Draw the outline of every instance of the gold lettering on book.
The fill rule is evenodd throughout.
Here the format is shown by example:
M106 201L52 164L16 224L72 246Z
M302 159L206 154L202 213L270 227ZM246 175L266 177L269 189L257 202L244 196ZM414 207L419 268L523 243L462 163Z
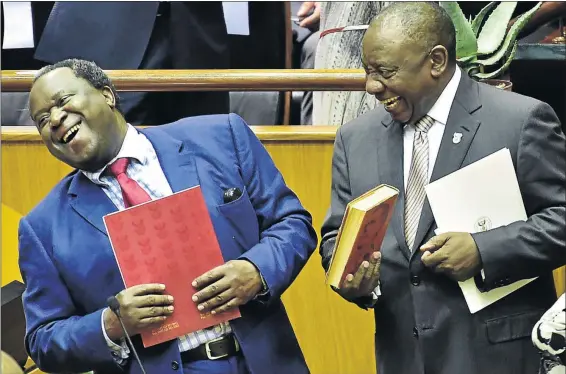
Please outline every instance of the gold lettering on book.
M153 329L152 331L152 335L157 335L164 332L172 330L179 327L179 323L177 322L173 322L164 325L157 329Z
M208 313L201 313L200 316L201 319L205 319L209 317L211 317L211 312L206 312Z

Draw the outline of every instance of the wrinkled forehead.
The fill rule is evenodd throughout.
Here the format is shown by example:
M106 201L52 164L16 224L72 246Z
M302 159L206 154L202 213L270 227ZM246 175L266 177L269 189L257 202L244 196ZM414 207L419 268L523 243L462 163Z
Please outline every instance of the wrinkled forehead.
M72 93L87 89L90 86L88 82L83 79L76 77L72 70L69 68L59 68L45 74L36 80L31 89L30 94L30 109L32 113L37 110L42 106L46 105L52 101L58 96L68 93Z
M66 67L56 69L45 74L36 80L32 87L30 94L37 96L45 95L49 96L54 92L61 90L76 89L83 87L87 82L75 76L75 75L71 69Z
M414 57L420 54L422 47L407 38L403 32L393 28L379 27L370 28L364 37L362 44L362 62L367 66L379 66L384 65L399 66Z

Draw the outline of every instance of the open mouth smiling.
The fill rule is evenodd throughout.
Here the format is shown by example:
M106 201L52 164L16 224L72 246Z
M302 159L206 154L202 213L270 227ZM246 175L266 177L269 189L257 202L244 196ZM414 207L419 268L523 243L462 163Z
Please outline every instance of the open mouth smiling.
M386 110L390 110L395 108L401 99L400 96L396 96L396 97L391 98L381 101L380 101L384 106Z
M65 132L65 134L58 140L63 144L67 144L74 139L74 138L78 132L82 124L78 123Z

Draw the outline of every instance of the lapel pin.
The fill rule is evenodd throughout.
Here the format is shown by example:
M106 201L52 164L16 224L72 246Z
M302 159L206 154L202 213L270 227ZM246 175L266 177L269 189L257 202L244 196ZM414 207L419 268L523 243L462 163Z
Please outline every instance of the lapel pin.
M453 138L452 141L455 145L456 144L460 143L463 134L457 132L453 134Z

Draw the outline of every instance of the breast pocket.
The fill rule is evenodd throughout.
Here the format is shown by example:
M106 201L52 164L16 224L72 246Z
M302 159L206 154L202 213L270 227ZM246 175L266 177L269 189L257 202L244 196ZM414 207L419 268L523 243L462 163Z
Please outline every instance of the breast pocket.
M543 314L545 310L537 310L491 319L486 322L488 340L492 343L500 343L523 338L530 337L533 327Z
M244 187L243 190L242 195L237 199L231 202L217 206L217 209L221 216L225 218L232 232L228 233L241 247L242 252L247 250L259 242L259 230L257 217L253 206L248 195L247 191Z

